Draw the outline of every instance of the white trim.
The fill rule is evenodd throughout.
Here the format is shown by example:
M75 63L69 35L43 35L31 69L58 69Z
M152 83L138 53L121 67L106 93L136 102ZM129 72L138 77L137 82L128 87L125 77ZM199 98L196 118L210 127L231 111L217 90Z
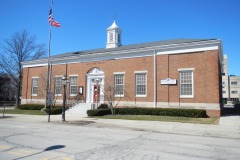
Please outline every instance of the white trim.
M71 77L77 76L78 77L80 75L76 74L73 74L71 75L68 76Z
M187 49L174 50L170 51L161 51L156 54L158 55L171 54L175 54L188 53L197 52L204 51L209 50L207 51L212 50L216 50L220 47L216 46L213 46L209 47L203 47L199 48Z
M189 42L177 44L159 45L149 47L137 48L133 48L125 49L121 50L111 51L106 50L102 52L83 55L73 55L66 57L55 57L57 58L51 57L50 61L52 65L57 64L65 64L87 62L99 61L117 59L129 58L140 57L153 56L151 51L155 50L157 51L157 55L168 54L176 54L187 53L203 51L210 50L216 50L220 49L219 54L222 54L221 45L221 40L206 40L208 41ZM46 66L47 64L47 59L38 59L40 60L28 61L26 62L22 62L23 68L28 67Z
M147 74L148 76L147 71L136 71L134 72L135 74L135 97L147 97ZM145 78L146 82L145 86L146 84L146 89L145 93L146 91L145 95L138 95L137 93L137 89L136 78L136 74L145 74L146 76L145 75L146 80Z
M124 74L125 76L125 72L113 72L114 76L116 74Z
M142 70L144 71L134 71L135 74L142 73L146 73L147 75L148 71L146 70Z
M154 77L153 75L154 81L154 108L158 107L157 106L157 102L156 104L157 98L156 100L157 94L157 77L156 76L157 72L157 68L156 64L157 66L156 61L156 52L155 49L153 55L154 53L154 60L153 58L154 64L153 62L154 73Z
M69 75L69 80L70 84L69 82L69 88L70 96L76 96L78 92L78 75ZM77 87L77 93L75 94L71 94L71 90L72 92L71 87L72 87L71 83L71 79L72 77L76 77L77 78L76 85L72 85Z
M62 96L62 94L61 93L57 94L56 93L56 78L61 78L61 80L63 76L61 75L58 75L54 76L54 90L55 96L60 97L58 96ZM59 91L62 91L62 79L61 82L61 90Z
M31 96L38 96L38 94L37 94L33 94L33 87L36 87L36 86L33 86L33 79L37 79L37 89L37 93L38 93L39 83L39 77L32 77L31 80Z
M182 68L177 70L179 71L179 97L182 98L194 98L194 74L193 71L194 73L194 68L184 68L186 69ZM184 72L185 71L191 71L192 77L192 95L181 95L181 85L180 72Z
M119 72L115 72L114 75L114 97L124 97L125 87L125 71L124 73L122 72L123 73ZM115 81L115 75L123 75L123 94L116 94L115 96L115 84L116 86Z
M139 98L143 97L147 97L147 93L146 95L137 95L134 97L139 97Z
M220 104L218 103L187 103L169 102L157 102L157 108L176 108L193 109L201 109L216 110L220 110ZM115 101L114 104L118 103L118 106L133 107L142 107L153 108L154 104L154 102L149 102L145 101L141 102L129 101L119 101L121 102Z
M194 71L196 69L192 68L179 68L178 71Z

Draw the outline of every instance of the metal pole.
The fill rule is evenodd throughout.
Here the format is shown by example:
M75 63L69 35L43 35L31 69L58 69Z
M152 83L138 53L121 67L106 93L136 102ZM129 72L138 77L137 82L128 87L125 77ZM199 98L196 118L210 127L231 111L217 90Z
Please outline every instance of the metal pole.
M45 105L45 109L46 107L48 103L47 104L48 99L48 95L50 91L50 79L49 81L50 77L50 60L51 46L51 37L52 27L50 24L49 35L49 39L48 50L48 54L47 69L47 76L46 91L46 96L45 100L46 98ZM51 6L51 10L53 7L53 0L52 1Z
M97 104L96 109L98 109L98 82L97 85Z
M65 119L65 112L66 98L66 84L63 85L64 89L63 101L62 112L62 120L64 123Z

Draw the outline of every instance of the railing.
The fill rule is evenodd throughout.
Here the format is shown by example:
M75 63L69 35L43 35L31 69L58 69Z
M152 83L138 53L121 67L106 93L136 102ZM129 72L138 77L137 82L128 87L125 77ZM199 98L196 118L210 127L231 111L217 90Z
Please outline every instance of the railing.
M16 102L14 101L0 101L0 106L15 106Z

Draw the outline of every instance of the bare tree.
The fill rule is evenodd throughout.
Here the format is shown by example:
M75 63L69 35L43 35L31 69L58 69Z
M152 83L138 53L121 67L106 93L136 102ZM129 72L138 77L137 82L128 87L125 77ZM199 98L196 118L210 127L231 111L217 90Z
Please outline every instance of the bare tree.
M104 89L102 90L104 94L104 98L106 102L107 101L109 106L111 110L112 115L114 115L114 108L116 108L121 100L123 96L123 93L126 98L127 94L124 88L123 86L123 88L115 86L114 81L115 80L110 79L106 79L106 82L104 86ZM115 96L116 93L118 93L118 96ZM122 92L122 96L121 94L119 95L120 92Z
M4 72L8 73L14 81L14 86L15 84L17 89L16 96L16 107L18 107L20 103L21 90L22 84L22 80L23 68L21 62L26 61L37 59L41 57L45 54L46 54L46 49L45 45L41 44L36 44L36 40L35 36L31 36L28 32L24 30L25 31L15 33L10 39L6 39L2 45L2 51L0 61L0 66Z

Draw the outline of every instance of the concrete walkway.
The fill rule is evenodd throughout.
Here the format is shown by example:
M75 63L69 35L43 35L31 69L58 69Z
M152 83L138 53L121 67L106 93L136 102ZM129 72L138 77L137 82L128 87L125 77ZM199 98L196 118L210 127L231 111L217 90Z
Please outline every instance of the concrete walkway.
M70 116L72 117L66 117L66 121L65 124L76 122L92 122L90 123L82 123L84 127L108 128L112 128L136 130L149 132L164 133L182 134L186 135L203 136L219 137L230 138L235 138L240 139L240 116L227 116L221 117L218 125L202 124L195 124L187 123L171 122L149 121L124 120L112 119L102 119L82 117ZM13 114L11 115L7 114L6 116L12 116L7 120L13 120L30 122L35 123L48 123L48 116L19 115ZM61 115L51 115L51 123L63 123L61 120Z

